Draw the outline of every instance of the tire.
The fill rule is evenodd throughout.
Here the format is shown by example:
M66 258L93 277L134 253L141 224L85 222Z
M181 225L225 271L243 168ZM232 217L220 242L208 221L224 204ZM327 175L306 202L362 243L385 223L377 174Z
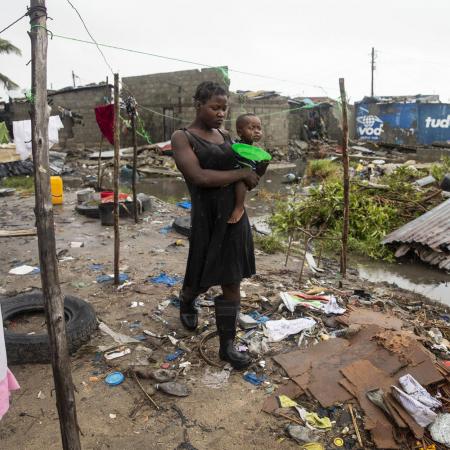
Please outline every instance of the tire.
M172 226L173 226L174 230L181 234L185 236L190 237L191 229L191 217L189 216L183 216L175 219Z
M95 313L91 305L85 301L73 296L64 296L64 309L66 317L66 333L69 353L72 354L85 343L89 340L90 336L97 327L97 321ZM51 361L48 333L31 335L12 332L5 328L4 333L8 364L47 363ZM44 311L44 305L43 294L40 290L11 297L0 297L0 305L4 322L13 319L16 315L27 312Z
M81 204L76 206L75 209L79 214L84 215L91 218L97 218L97 220L100 216L98 205L94 205L96 206L86 204L86 201Z

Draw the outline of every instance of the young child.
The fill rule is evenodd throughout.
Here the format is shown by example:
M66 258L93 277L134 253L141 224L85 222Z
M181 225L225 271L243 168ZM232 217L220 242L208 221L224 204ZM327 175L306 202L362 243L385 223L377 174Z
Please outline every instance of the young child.
M236 127L237 133L240 139L238 142L253 145L254 142L258 142L263 136L261 124L261 120L254 113L246 113L238 117L236 121ZM243 181L235 183L235 206L228 223L233 224L239 222L244 213L244 205L247 187ZM236 154L239 165L243 167L251 167L259 176L263 176L267 167L267 163L262 162L258 163L238 156Z

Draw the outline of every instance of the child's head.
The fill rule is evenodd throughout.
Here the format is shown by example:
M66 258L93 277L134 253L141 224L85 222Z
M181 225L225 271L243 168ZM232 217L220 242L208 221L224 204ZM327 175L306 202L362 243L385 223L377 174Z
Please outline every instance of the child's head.
M237 133L243 143L249 144L253 144L253 142L257 142L261 139L263 134L262 131L261 121L258 116L252 113L246 113L238 117L236 121L236 127Z

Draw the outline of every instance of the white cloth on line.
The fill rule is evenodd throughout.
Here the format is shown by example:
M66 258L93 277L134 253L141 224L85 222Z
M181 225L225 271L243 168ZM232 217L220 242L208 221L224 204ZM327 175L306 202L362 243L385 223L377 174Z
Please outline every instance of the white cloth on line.
M31 120L24 120L22 121L14 121L13 126L14 142L16 146L16 151L20 156L22 161L30 157L32 151L31 136ZM58 133L60 129L64 127L59 115L49 117L48 133L49 141L49 149L55 144L59 142L59 137Z

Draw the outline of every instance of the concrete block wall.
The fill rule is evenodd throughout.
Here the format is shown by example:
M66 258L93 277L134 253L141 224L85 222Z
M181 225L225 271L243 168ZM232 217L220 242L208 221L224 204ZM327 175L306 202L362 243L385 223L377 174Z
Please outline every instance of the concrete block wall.
M112 99L113 88L109 85L99 85L97 86L89 86L76 88L64 91L58 91L49 95L49 100L52 99L52 115L58 114L58 106L72 111L83 116L81 124L76 123L72 125L72 130L68 126L64 129L60 130L60 144L64 147L65 140L72 139L73 144L83 144L86 146L98 146L101 139L101 133L96 121L94 107L107 103ZM110 146L109 142L104 141L104 148Z
M232 93L230 97L230 130L233 136L237 136L235 125L236 120L239 115L246 113L253 113L260 116L264 135L260 143L261 147L269 149L278 148L283 151L287 150L289 137L289 106L287 101L287 97L280 96L264 99L255 100L243 99L240 95Z
M216 68L199 69L129 77L123 77L122 82L123 88L121 93L122 97L130 94L134 96L140 108L139 113L143 123L153 142L160 142L165 139L164 132L164 109L173 109L174 120L173 127L175 129L188 125L195 116L195 110L193 106L193 97L197 85L204 81L215 81L228 90L228 85L221 70ZM157 113L153 113L144 108L149 108ZM143 144L143 138L138 140Z

